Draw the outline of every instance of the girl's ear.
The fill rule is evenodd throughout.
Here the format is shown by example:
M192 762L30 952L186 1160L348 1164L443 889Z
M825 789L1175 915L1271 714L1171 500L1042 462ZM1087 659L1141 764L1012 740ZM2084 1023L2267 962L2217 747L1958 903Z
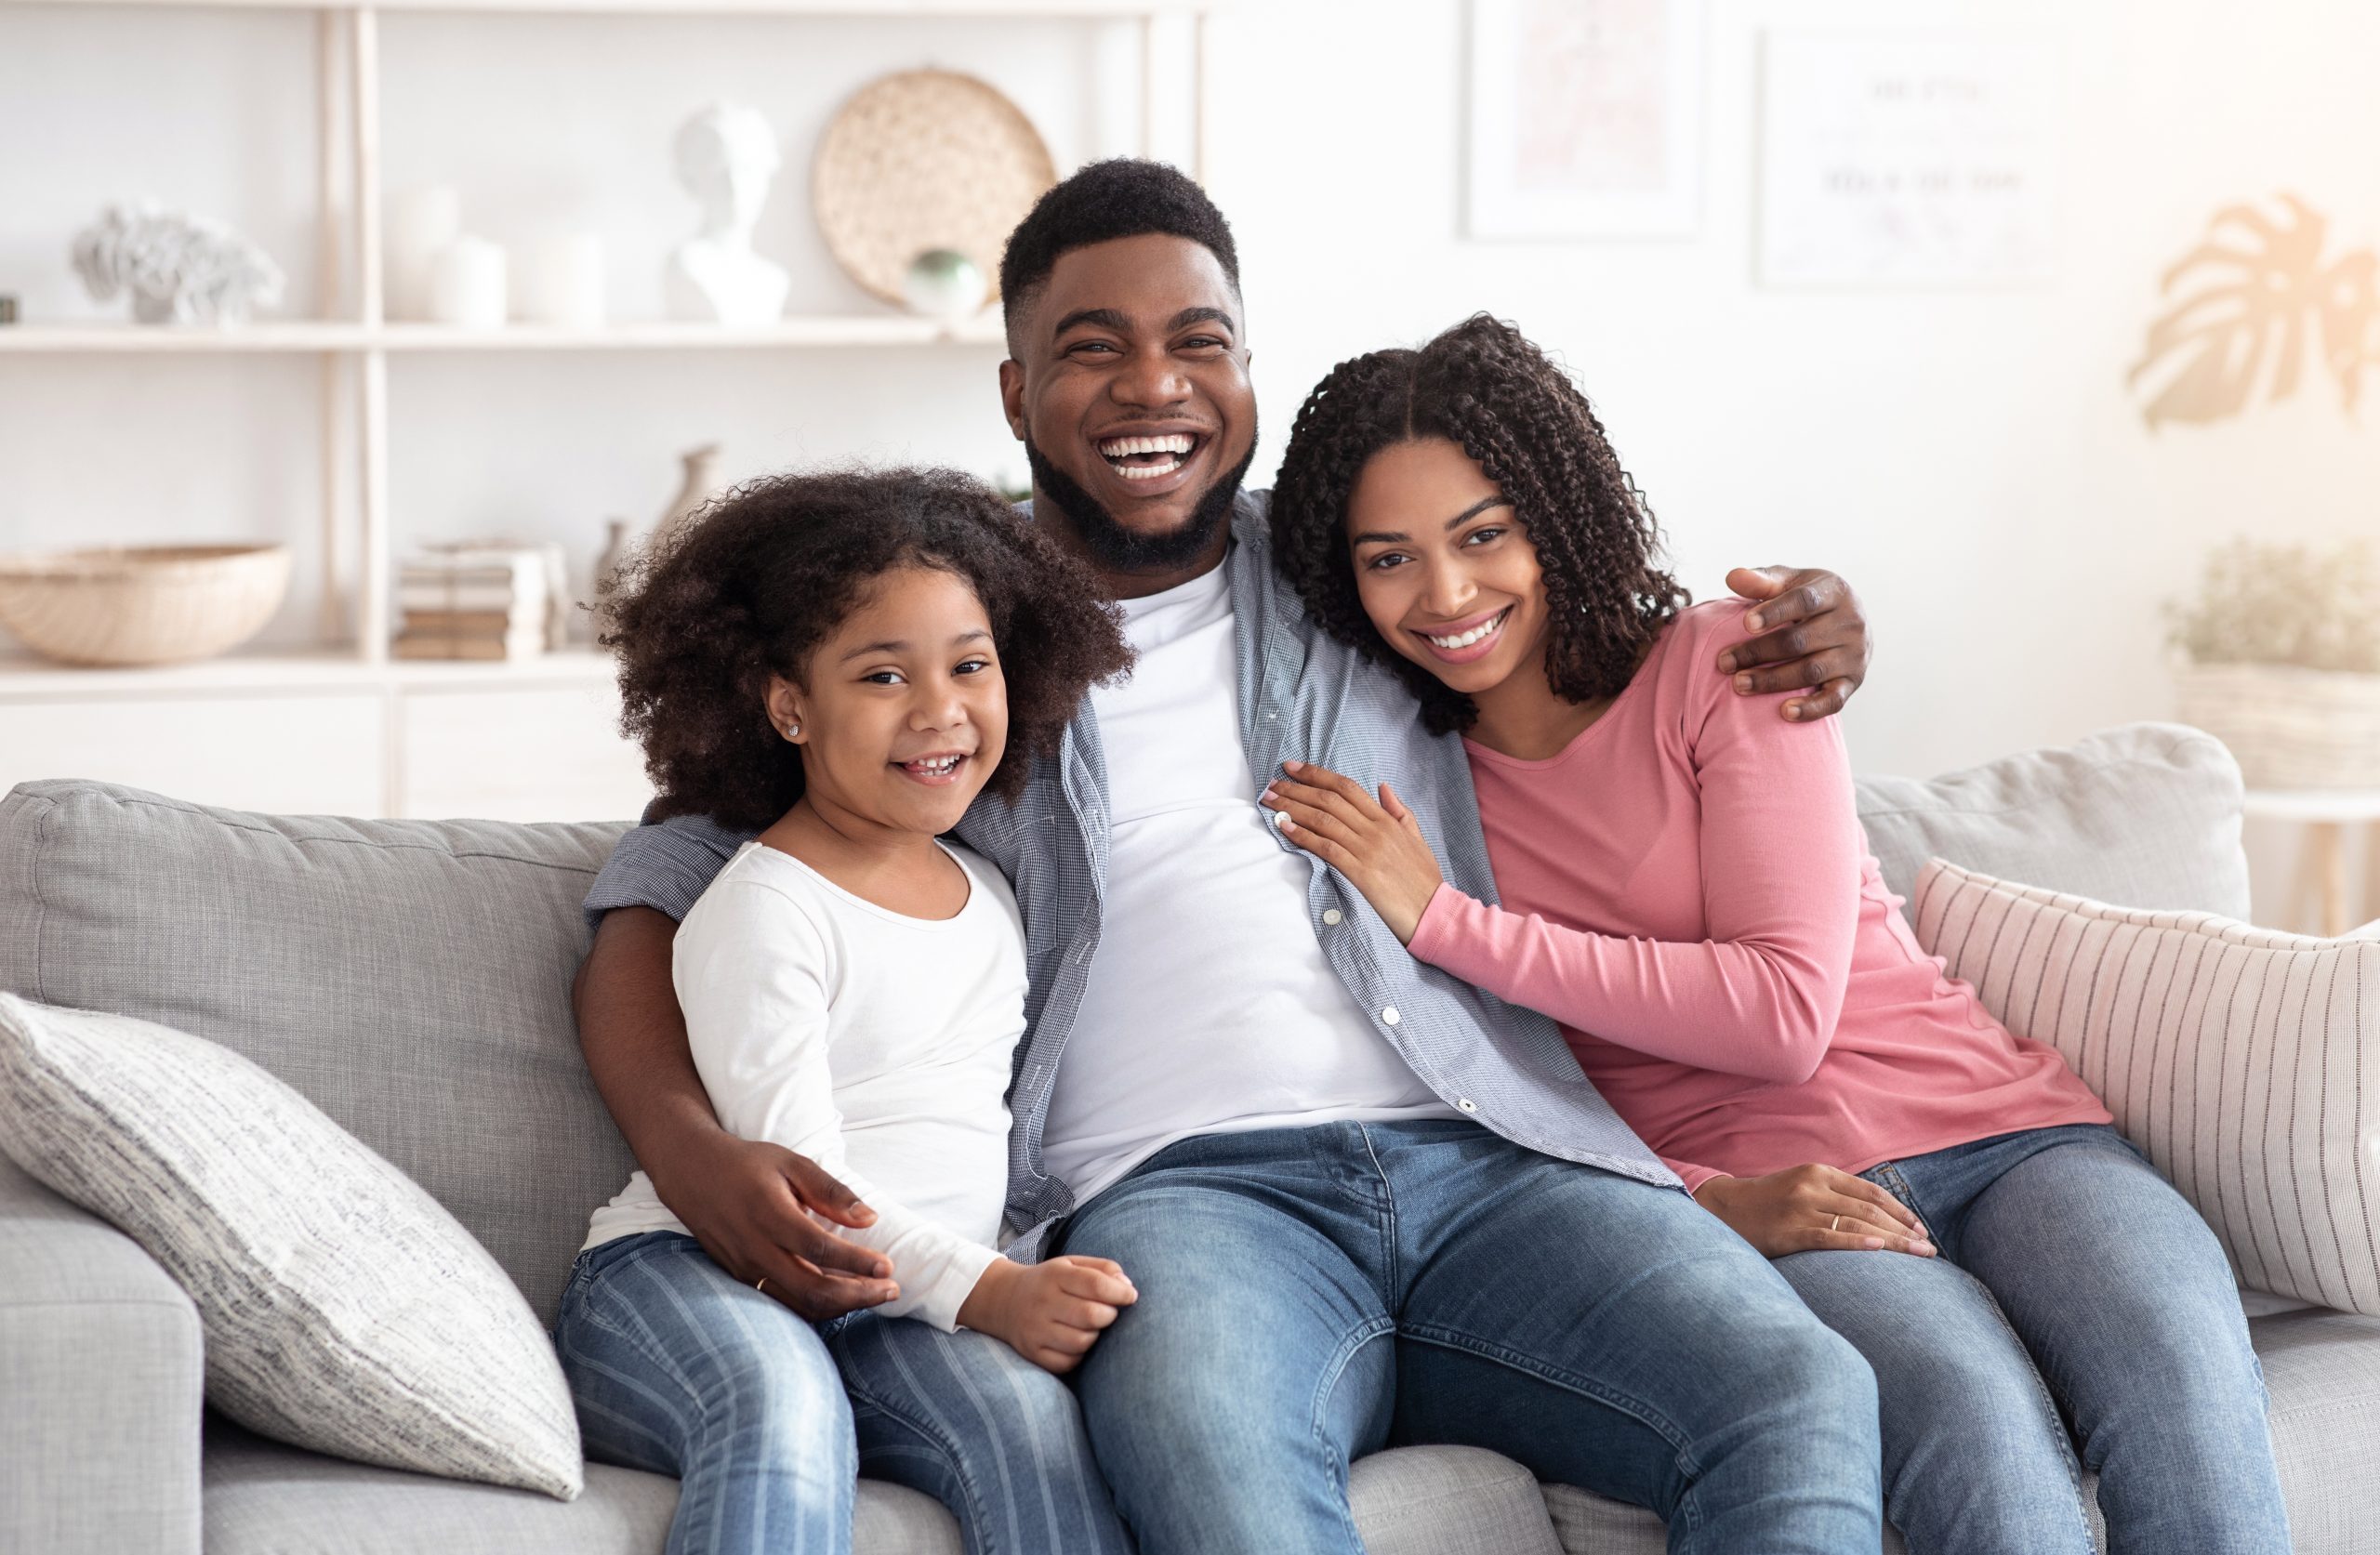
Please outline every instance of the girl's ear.
M808 734L804 727L804 697L800 688L781 676L772 675L765 699L766 711L771 724L781 736L797 745L806 742Z

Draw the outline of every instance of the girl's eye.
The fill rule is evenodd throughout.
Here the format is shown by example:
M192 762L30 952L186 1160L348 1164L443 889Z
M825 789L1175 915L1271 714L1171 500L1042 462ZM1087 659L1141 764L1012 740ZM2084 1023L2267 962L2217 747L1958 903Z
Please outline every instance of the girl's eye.
M990 667L988 659L972 658L956 665L956 673L966 675L981 673Z
M887 669L870 673L862 678L865 683L886 685L903 684L903 679L898 671Z

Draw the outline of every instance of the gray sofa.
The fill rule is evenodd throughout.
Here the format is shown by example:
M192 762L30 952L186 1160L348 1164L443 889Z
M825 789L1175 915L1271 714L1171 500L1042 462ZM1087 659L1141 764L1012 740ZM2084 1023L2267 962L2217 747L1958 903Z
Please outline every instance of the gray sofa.
M211 810L94 782L25 784L0 802L0 988L52 1003L132 1013L223 1042L264 1063L428 1188L473 1231L549 1320L589 1210L619 1187L631 1163L579 1061L566 996L588 938L577 903L621 827L282 818ZM0 1162L0 1551L107 1555L206 1550L215 1555L659 1551L676 1495L672 1480L596 1466L575 1503L362 1467L266 1442L203 1413L200 1327L181 1290L131 1242ZM2140 725L1928 783L1863 780L1860 809L1889 878L1902 890L1929 851L2017 879L2131 904L2246 914L2238 771L2212 739L2171 726ZM2307 1555L2380 1549L2380 1321L2303 1310L2255 1319L2297 1548ZM1540 1486L1510 1461L1474 1449L1415 1448L1380 1454L1353 1471L1355 1517L1374 1555L1620 1555L1663 1548L1655 1518L1570 1488ZM953 1524L924 1497L870 1483L858 1503L863 1555L959 1550Z

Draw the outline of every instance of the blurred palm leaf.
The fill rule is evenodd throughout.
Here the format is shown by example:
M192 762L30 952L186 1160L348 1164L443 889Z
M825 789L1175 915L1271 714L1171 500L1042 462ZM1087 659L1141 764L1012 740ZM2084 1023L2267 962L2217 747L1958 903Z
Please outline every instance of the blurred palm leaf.
M2303 375L2309 334L2317 331L2323 366L2339 381L2344 405L2354 409L2362 371L2373 359L2371 343L2375 318L2380 318L2380 264L2370 251L2353 251L2326 268L2321 262L2328 221L2294 195L2283 193L2278 217L2246 204L2225 207L2211 219L2205 240L2164 272L2160 292L2178 300L2150 325L2142 357L2126 376L2132 385L2155 373L2157 387L2143 414L2152 429L2166 421L2206 423L2242 414L2263 382L2268 402L2292 397Z

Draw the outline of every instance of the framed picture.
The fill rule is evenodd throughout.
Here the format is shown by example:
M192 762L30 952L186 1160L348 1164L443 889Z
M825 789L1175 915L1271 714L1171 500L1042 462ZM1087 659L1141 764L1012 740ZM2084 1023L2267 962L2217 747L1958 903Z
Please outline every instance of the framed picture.
M1953 31L1902 33L1784 29L1766 37L1759 270L1763 282L1782 285L2017 283L2048 279L2056 263L2057 57L2050 45L2019 37Z
M1699 226L1703 130L1704 0L1471 0L1466 227L1473 238L1501 239L1686 236Z

